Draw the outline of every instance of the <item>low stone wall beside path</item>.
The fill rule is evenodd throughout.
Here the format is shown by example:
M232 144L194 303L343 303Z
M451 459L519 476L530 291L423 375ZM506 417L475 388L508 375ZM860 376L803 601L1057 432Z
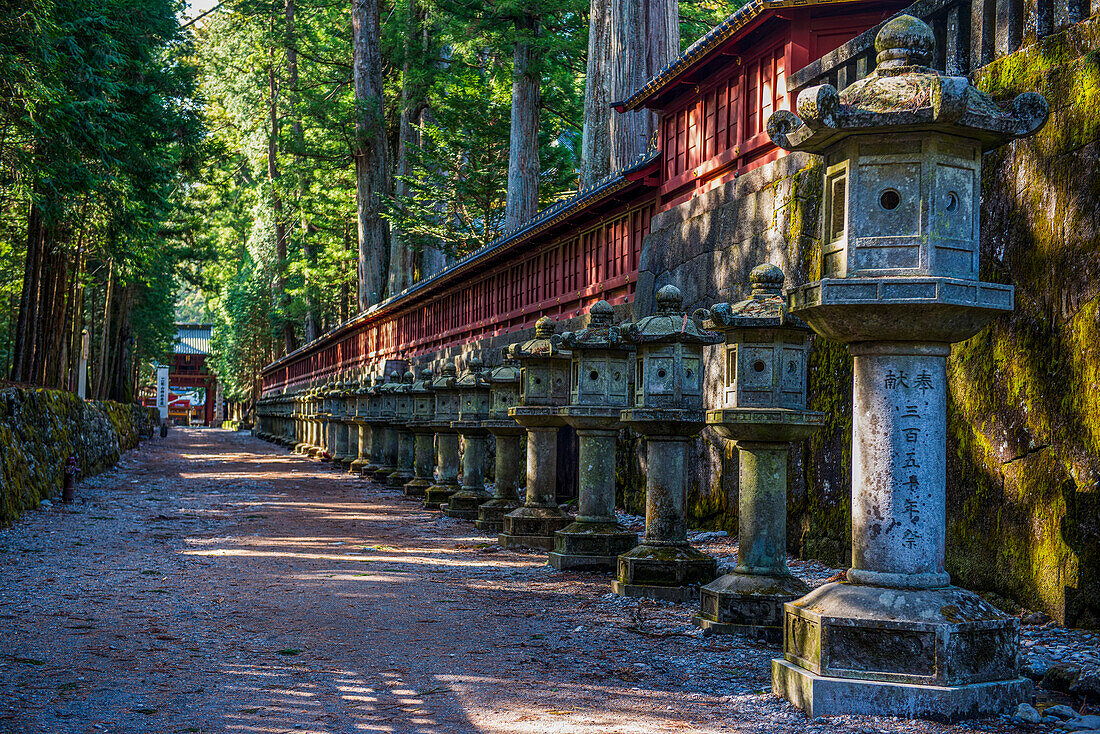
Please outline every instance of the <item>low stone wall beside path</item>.
M0 525L10 524L26 511L35 508L43 500L59 495L63 483L65 463L70 456L76 456L81 477L101 473L118 462L122 452L137 447L140 440L151 437L158 418L156 409L107 401L85 401L68 392L42 389L7 388L0 391Z

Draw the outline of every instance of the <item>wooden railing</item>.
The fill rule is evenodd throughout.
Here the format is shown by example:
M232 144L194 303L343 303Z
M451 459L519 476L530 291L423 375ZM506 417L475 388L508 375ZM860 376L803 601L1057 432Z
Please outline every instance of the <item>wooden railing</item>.
M1040 39L1064 29L1100 11L1100 0L919 0L901 12L921 18L933 27L937 41L933 67L952 76L965 76L977 69ZM841 89L866 76L875 68L874 40L882 23L787 77L788 92L796 93L806 88L827 83Z

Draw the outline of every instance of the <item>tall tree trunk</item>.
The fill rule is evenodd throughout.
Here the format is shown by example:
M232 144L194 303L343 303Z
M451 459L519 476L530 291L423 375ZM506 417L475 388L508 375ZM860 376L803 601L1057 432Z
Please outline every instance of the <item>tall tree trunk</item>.
M105 290L99 354L98 353L95 387L93 394L96 399L103 399L105 395L109 356L112 351L111 335L112 309L114 298L114 261L110 259Z
M533 219L538 210L539 170L538 128L540 104L541 54L536 44L540 31L540 19L532 14L523 14L515 20L516 39L514 50L513 85L511 116L511 129L504 226L506 231L517 229Z
M29 209L27 231L27 249L18 317L13 344L13 363L11 379L17 382L31 382L32 364L39 319L37 310L43 258L47 239L45 216L40 206L32 202Z
M299 234L306 266L304 272L304 297L305 303L304 336L306 342L313 342L319 335L317 316L317 300L312 281L312 269L317 262L311 238L312 230L308 212L305 206L309 182L303 155L305 145L300 111L296 24L295 20L296 0L285 0L286 50L289 104L298 190Z
M582 188L593 185L610 172L610 129L611 107L610 82L610 0L590 0L589 36L582 134L580 184Z
M297 348L294 328L287 313L290 302L289 295L286 290L287 248L287 236L283 210L283 201L279 190L278 149L278 139L279 129L277 84L274 57L275 51L273 47L269 52L268 78L269 86L268 108L269 114L269 130L267 161L268 174L275 233L276 261L276 270L273 284L274 296L279 307L285 353L290 353Z
M419 145L421 117L425 104L422 84L424 48L426 37L424 30L424 9L416 0L407 0L406 45L402 72L401 111L398 143L395 170L394 193L399 201L408 195L408 185L404 179L411 174L410 151ZM408 287L417 279L418 254L404 241L399 232L391 230L389 268L387 290L388 294L396 294Z
M679 54L678 0L611 0L610 28L611 80L610 84L613 101L624 101ZM657 126L657 114L646 109L611 116L611 170L620 170L648 150L649 141Z
M382 62L379 45L380 38L378 0L352 0L352 30L354 91L357 108L353 157L355 162L358 234L358 307L362 311L379 302L383 296L387 269L387 224L380 214L386 179L386 143L384 126Z

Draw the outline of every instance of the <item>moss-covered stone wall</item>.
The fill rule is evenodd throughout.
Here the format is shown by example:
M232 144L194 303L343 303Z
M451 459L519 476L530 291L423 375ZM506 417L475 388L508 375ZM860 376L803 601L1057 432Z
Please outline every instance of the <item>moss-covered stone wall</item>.
M83 401L71 393L52 390L8 388L0 391L0 525L10 524L27 510L38 506L41 500L55 496L61 491L65 463L70 456L77 456L81 476L95 475L114 465L125 450L135 448L141 439L150 437L157 420L155 409L103 401Z
M950 416L951 450L948 552L949 570L964 584L991 589L1072 624L1100 628L1100 176L1100 18L1094 17L981 69L974 83L1000 101L1030 90L1043 94L1051 104L1051 118L1039 135L986 156L983 173L982 246L983 278L1016 286L1016 312L953 350L950 372L954 402Z

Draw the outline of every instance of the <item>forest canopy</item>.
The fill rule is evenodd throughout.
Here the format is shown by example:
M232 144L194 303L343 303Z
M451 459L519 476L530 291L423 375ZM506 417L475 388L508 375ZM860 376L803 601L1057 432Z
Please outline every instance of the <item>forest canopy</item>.
M164 0L33 0L5 11L0 22L0 157L3 199L0 235L0 354L12 380L72 389L82 331L91 334L91 396L129 400L151 362L167 357L177 316L214 323L214 367L230 399L253 400L262 366L504 234L601 171L583 160L593 113L585 107L591 28L602 33L614 12L614 0L341 0L225 0L196 21L186 21L181 3ZM679 49L707 31L741 4L692 0L664 5L680 23ZM607 128L606 88L596 111ZM517 164L516 146L528 146L531 154Z

